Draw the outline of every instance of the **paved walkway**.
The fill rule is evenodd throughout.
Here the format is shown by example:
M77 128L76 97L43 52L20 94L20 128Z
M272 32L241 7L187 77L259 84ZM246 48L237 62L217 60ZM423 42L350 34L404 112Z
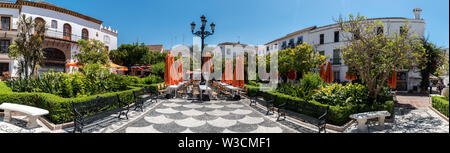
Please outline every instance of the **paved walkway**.
M430 97L426 96L416 96L402 95L398 95L397 97L398 103L400 107L418 108L422 108L426 107L431 106Z
M395 123L385 123L385 127L381 127L376 125L369 128L370 131L358 131L356 123L346 130L345 133L405 133L449 133L449 122L443 119L430 109L426 108L419 108L415 109L405 108L395 108Z
M247 105L242 101L212 101L203 103L194 101L179 99L171 99L163 102L147 113L141 118L126 125L116 131L118 133L295 133L299 131L293 129L286 125L274 121L273 115L267 116Z

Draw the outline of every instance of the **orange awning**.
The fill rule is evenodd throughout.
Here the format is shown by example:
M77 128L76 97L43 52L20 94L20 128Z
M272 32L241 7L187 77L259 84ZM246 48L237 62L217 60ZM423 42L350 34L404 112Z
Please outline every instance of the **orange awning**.
M83 66L78 66L78 62L79 64L78 60L77 62L74 62L66 64L66 66L75 67L81 67Z
M128 68L124 67L121 68L116 70L117 71L128 71Z

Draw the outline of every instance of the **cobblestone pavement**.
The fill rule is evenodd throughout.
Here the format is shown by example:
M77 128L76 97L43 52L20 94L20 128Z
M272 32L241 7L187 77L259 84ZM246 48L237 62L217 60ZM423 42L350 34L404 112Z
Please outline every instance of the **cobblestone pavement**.
M313 132L315 131L305 127L299 128L294 125L290 125L273 121L276 120L273 114L268 116L262 114L263 110L259 111L249 106L242 101L220 101L222 100L200 103L200 102L178 99L171 99L173 100L168 100L156 107L141 118L123 127L116 131L118 133L286 133L309 132ZM305 131L300 131L297 129L303 130Z
M26 118L26 116L14 116L9 123L5 122L4 121L3 115L1 115L0 120L0 133L50 133L51 131L39 121L38 122L39 127L31 129L26 128L27 123Z
M449 133L449 122L443 119L430 109L426 108L419 108L415 109L407 108L395 108L395 123L386 123L384 128L376 125L372 126L369 126L369 131L358 131L356 123L346 130L345 133L405 133Z

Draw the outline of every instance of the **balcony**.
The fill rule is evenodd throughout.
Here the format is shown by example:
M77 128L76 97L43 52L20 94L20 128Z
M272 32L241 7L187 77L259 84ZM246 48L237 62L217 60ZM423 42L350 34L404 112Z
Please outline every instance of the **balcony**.
M82 37L77 35L71 34L70 37L64 36L64 32L63 31L59 31L50 29L47 29L46 32L45 36L48 37L56 39L64 40L68 41L75 42L75 43L82 39Z
M341 60L343 59L339 58L332 58L332 64L335 65L341 65L342 64Z

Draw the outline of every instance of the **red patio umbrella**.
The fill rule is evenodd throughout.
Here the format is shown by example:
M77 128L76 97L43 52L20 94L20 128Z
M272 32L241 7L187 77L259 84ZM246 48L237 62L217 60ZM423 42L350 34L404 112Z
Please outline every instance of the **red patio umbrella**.
M325 64L322 64L321 67L319 74L321 78L325 81L326 80L326 76L325 72L326 72L325 68Z
M391 88L395 89L397 86L397 72L394 71L388 79L388 84Z
M238 56L236 59L236 68L235 68L233 77L232 86L242 88L245 86L244 77L244 62L242 58L243 57Z
M179 58L178 63L179 63L178 72L180 79L179 81L182 82L184 82L183 73L183 69L182 60L180 59Z
M232 63L231 63L232 61L231 60L227 60L225 63L225 69L222 77L222 81L223 83L232 84L233 75L232 72Z
M347 71L345 78L346 79L350 81L353 81L357 79L357 76L353 74L349 74L350 71Z
M295 80L297 77L296 73L294 69L291 69L289 73L288 74L288 79Z
M325 82L329 83L333 83L334 79L332 66L331 62L328 62L326 73L325 77L326 76Z
M174 62L174 58L169 52L166 57L165 74L165 84L168 85L177 85L178 83L178 81L173 79L178 78L177 71L173 66Z

